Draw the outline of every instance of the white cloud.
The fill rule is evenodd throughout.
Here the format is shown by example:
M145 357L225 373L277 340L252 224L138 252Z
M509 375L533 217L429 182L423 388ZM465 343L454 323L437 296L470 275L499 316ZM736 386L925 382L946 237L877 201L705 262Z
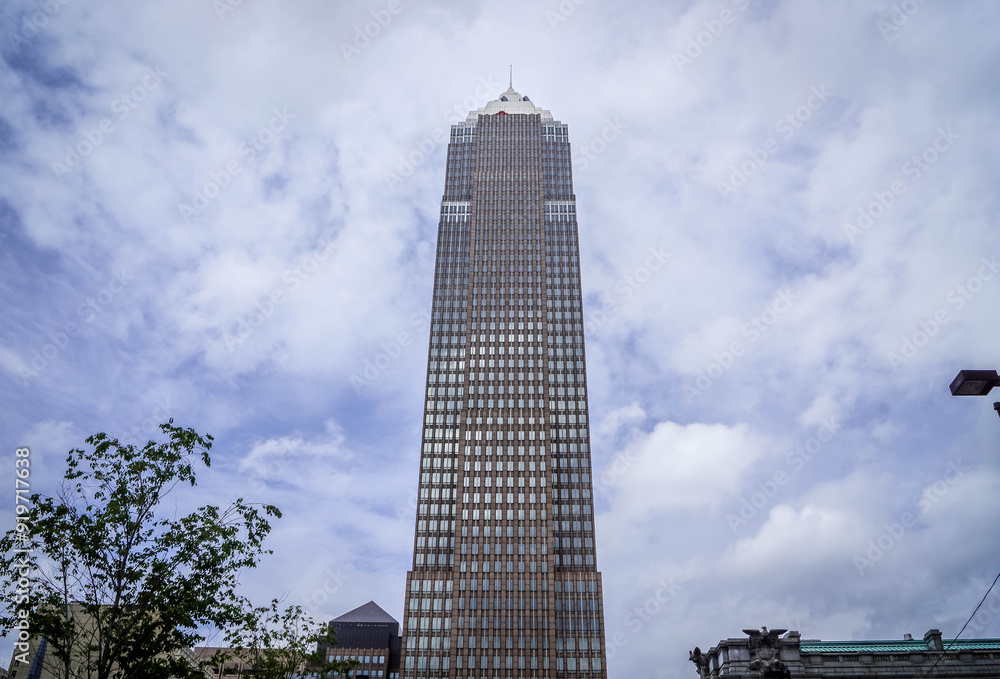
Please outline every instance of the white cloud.
M274 530L275 559L246 580L256 594L293 587L295 597L325 592L323 615L335 615L372 598L399 617L412 537L411 493L415 488L437 213L446 148L432 139L488 89L502 90L514 56L514 85L571 127L580 224L599 555L607 586L608 630L635 639L609 662L613 675L666 666L677 676L691 672L685 653L756 624L799 627L805 637L894 637L965 619L975 584L990 579L980 535L995 531L995 415L986 399L953 399L946 387L958 369L993 366L1000 276L981 262L1000 252L995 189L998 141L995 81L997 9L987 1L946 8L925 4L890 41L877 28L892 2L832 8L801 3L612 4L591 0L552 24L557 2L409 4L350 61L341 49L383 4L347 5L308 0L290 4L244 3L220 20L209 2L127 8L69 3L21 50L0 49L8 68L0 69L0 249L5 325L0 337L3 449L27 444L40 453L39 490L55 488L65 450L101 430L141 441L166 417L219 437L205 491L224 498L253 487L287 511ZM971 470L861 579L851 559L940 480L945 460L960 458ZM787 464L786 452L806 444L827 417L840 423L838 434L735 535L725 515ZM693 63L678 71L672 54L725 8L738 15ZM907 189L852 243L843 228L898 178ZM625 619L666 577L683 587L638 633ZM73 171L60 178L51 168L106 118L116 125ZM722 196L717 186L771 137L778 146L733 195ZM232 161L241 168L199 214L186 221L177 204L190 201ZM961 136L916 178L903 165L932 145L943 125ZM832 94L788 137L775 124L802 105L817 85ZM167 74L121 119L115 100L140 85L148 67ZM764 314L783 289L795 302L755 339L742 328ZM17 27L32 3L8 1L0 12L3 27ZM295 116L272 138L264 133L277 108ZM598 153L592 143L611 121L622 131ZM712 379L699 397L685 397L701 370ZM329 242L332 254L314 268L307 259ZM322 589L332 572L345 581L335 594ZM646 266L653 251L670 253L661 267ZM121 290L109 286L123 269L131 277ZM947 317L932 334L927 323L941 310ZM734 341L747 351L727 360ZM894 365L909 341L916 350Z
M743 473L764 454L765 441L745 424L732 426L699 424L681 425L671 422L660 422L645 437L631 444L607 470L599 471L598 482L611 488L613 511L616 520L626 524L632 520L648 518L663 510L693 510L716 507L722 499L736 490Z

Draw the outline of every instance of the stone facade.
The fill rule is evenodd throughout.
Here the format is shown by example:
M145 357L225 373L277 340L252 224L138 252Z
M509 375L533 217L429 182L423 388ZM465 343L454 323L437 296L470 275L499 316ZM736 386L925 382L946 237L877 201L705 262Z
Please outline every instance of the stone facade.
M913 678L929 676L964 679L1000 677L1000 639L944 640L939 630L930 629L920 641L909 636L899 641L838 641L802 640L798 631L762 630L744 630L748 638L731 638L721 641L704 654L698 647L689 655L701 679L713 679L717 677L751 677L765 679L788 679L802 677L851 679L864 677Z

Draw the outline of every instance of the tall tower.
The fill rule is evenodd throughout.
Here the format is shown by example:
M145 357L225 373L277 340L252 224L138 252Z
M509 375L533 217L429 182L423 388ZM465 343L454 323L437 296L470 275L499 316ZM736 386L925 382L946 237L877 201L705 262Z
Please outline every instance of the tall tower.
M596 570L584 343L576 215L567 127L511 88L452 128L438 235L413 568L407 575L402 675L404 679L474 678L479 679L606 678L601 574Z

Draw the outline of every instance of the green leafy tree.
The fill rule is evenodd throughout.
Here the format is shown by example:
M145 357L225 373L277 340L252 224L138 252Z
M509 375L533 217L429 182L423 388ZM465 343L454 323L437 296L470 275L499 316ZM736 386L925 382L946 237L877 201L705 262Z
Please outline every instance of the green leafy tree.
M316 622L298 606L289 606L281 612L278 600L272 600L270 606L253 609L247 613L241 626L228 634L227 640L236 655L253 674L256 679L282 679L305 678L327 679L348 673L358 664L357 660L330 661L327 649L336 644L335 631L327 625Z
M20 618L11 601L28 614L30 636L46 640L45 670L64 679L148 679L204 676L186 649L203 640L198 628L228 628L241 620L246 601L236 592L240 570L255 567L265 552L261 544L271 529L267 517L281 517L276 506L253 506L240 498L224 508L209 504L177 519L175 506L164 507L164 500L178 484L196 486L195 463L199 460L208 468L213 437L173 425L173 419L160 427L168 439L166 443L149 442L143 446L125 445L101 432L87 439L90 449L69 451L68 467L57 498L32 495L23 522L0 538L0 593L9 606L0 616L0 624L7 630L15 629ZM27 578L29 594L18 601L18 590L25 590L23 578Z

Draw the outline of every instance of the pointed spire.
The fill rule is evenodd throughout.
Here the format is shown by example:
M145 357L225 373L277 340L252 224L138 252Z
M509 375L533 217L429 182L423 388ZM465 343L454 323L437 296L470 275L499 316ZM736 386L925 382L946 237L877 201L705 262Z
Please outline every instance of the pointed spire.
M512 90L512 65L510 65L510 75L509 86Z

